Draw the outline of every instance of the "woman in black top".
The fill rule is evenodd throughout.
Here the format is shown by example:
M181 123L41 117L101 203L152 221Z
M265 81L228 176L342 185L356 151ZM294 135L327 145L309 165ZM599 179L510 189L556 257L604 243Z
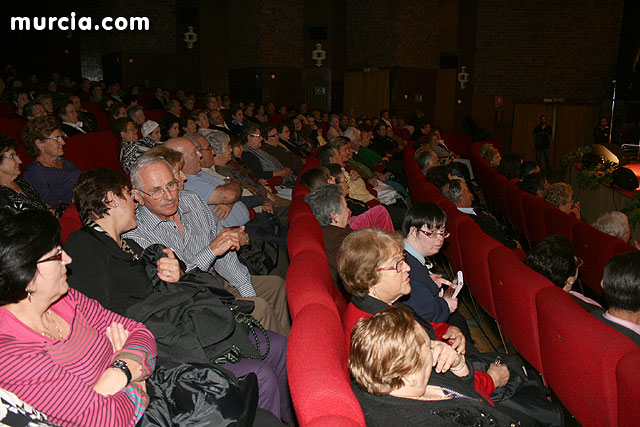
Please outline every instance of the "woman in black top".
M14 139L6 135L0 135L0 204L6 206L10 206L18 210L28 209L47 210L47 206L42 200L35 189L28 183L19 177L20 173L20 166L22 162L16 152L17 145Z
M395 425L410 426L512 426L521 425L518 421L497 410L474 389L473 370L464 362L450 368L447 374L431 376L432 362L436 356L437 347L432 347L430 339L425 330L416 323L411 313L403 308L390 307L369 318L363 318L356 323L351 334L351 347L349 361L349 369L354 380L353 390L363 410L367 426L371 427Z

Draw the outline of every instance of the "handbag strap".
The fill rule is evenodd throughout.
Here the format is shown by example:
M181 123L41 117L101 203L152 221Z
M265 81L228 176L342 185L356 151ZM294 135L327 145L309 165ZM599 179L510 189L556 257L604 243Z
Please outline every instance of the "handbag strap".
M232 363L236 363L242 359L264 360L268 355L270 351L270 341L265 329L257 320L250 315L240 312L234 310L233 312L236 320L239 324L246 327L253 337L258 352L258 356L243 353L234 343L228 353L217 358L215 362L220 364L228 362ZM256 330L256 329L260 331L264 337L266 342L266 350L264 354L261 354L260 344Z

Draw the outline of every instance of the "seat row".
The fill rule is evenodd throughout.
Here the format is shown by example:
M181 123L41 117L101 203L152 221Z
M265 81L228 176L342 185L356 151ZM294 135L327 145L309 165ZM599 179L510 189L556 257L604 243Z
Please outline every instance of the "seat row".
M502 330L522 356L544 375L547 382L570 412L585 426L632 426L640 417L640 408L633 402L640 391L640 378L636 374L640 361L640 350L626 337L581 309L569 296L542 276L525 266L517 254L484 234L472 220L460 212L429 183L423 177L413 158L413 150L408 146L403 156L412 202L429 201L439 204L448 214L448 228L451 234L446 252L454 266L463 270L473 296L501 326ZM293 402L301 426L365 426L361 409L350 388L350 380L347 368L348 350L342 328L341 317L347 303L331 280L320 226L303 199L308 190L298 184L294 189L289 215L288 249L291 261L287 278L287 295L293 323L289 340L287 369Z

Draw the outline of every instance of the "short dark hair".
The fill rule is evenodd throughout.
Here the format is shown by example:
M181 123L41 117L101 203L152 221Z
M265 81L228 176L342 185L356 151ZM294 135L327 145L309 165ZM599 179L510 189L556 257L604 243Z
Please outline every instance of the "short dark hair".
M533 195L537 195L537 190L545 190L545 185L546 177L540 172L535 173L531 173L523 177L516 185L523 190Z
M122 141L122 137L121 133L125 131L129 123L133 123L133 120L127 117L123 117L118 119L114 121L111 127L117 138L121 141Z
M67 98L58 103L56 110L56 114L58 118L62 120L62 116L66 114L66 110L67 106L71 104L75 109L75 105L72 100L71 100Z
M635 312L640 311L640 251L634 251L616 255L609 261L604 270L603 279L603 291L607 304L613 308Z
M323 166L328 166L330 163L330 159L334 157L334 150L336 150L337 149L328 144L324 144L318 151L316 156Z
M330 173L328 168L323 166L318 166L318 167L310 169L300 176L300 183L311 191L312 191L319 187L323 186L328 185L328 179L332 176Z
M26 104L23 108L23 117L28 120L28 117L33 115L33 108L37 105L41 105L44 109L44 107L40 102L34 101L30 101L30 102Z
M524 263L533 270L544 276L557 286L563 288L566 284L567 279L575 275L577 267L577 263L575 257L575 247L574 243L565 237L559 234L554 234L544 239L533 248L527 256Z
M247 143L248 141L248 135L253 134L260 129L258 124L251 121L246 121L240 130L240 137L243 143Z
M519 169L522 162L522 159L520 155L513 153L508 153L502 156L500 164L497 170L500 174L504 175L507 179L519 178Z
M10 136L4 134L0 134L0 155L2 155L6 152L7 152L11 149L17 149L17 144L15 140L15 139ZM3 160L1 160L0 162L1 164Z
M407 237L412 227L419 228L426 224L430 229L438 229L446 226L447 216L445 212L436 204L429 202L422 202L412 206L407 212L403 221L402 228L402 234Z
M17 213L8 208L1 208L0 213L0 305L16 303L28 296L26 289L36 273L37 261L45 254L60 244L61 230L58 220L49 211L39 210L24 210Z
M168 133L174 123L178 123L179 126L180 124L180 120L176 117L172 117L172 115L168 115L163 118L159 123L161 131L162 140L166 141L170 138L169 133Z
M528 160L522 162L519 167L519 178L521 179L530 174L534 172L539 167L537 163L533 161L528 161Z
M429 169L426 175L426 180L430 182L435 186L441 191L442 187L449 182L449 175L451 171L447 165L441 165Z
M118 112L120 108L125 108L126 110L126 106L124 103L120 102L113 102L110 107L109 105L108 112L109 118L112 119Z
M114 170L103 168L96 168L82 173L73 188L73 194L72 199L76 206L81 219L85 224L93 220L99 219L105 216L110 209L107 202L106 197L107 193L111 191L115 194L124 197L124 193L126 189L131 189L131 185L128 179Z

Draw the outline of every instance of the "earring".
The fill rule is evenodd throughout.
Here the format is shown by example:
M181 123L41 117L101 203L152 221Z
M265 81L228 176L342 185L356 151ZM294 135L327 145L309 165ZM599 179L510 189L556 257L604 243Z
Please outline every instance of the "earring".
M119 204L117 202L114 202L114 207L117 207L115 208L119 207Z
M375 288L372 288L372 293L374 297L377 297L377 294Z
M32 301L31 292L27 292L28 294L28 300L30 304Z

